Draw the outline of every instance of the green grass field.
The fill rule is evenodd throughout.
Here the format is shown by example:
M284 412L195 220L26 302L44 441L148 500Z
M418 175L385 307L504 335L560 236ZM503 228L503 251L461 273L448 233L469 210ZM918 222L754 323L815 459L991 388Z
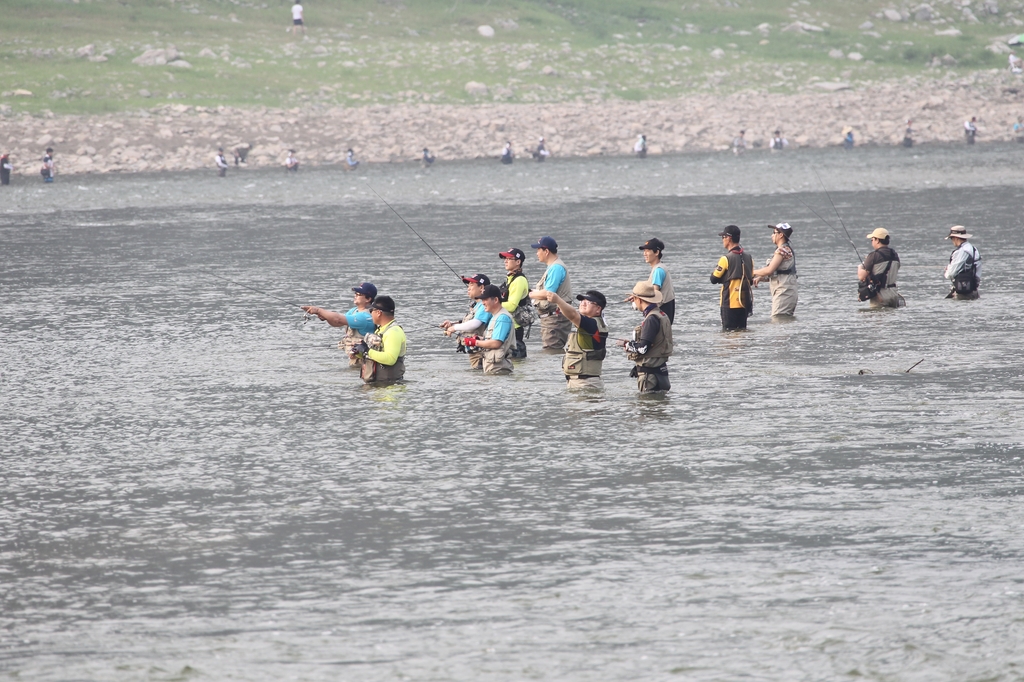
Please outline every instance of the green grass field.
M405 4L398 0L308 0L304 5L308 33L305 39L291 36L290 0L0 0L0 103L7 112L82 114L123 111L165 103L282 107L408 102L463 103L477 101L543 102L659 99L692 92L795 91L818 79L859 82L1006 67L1006 55L988 47L1024 30L1024 0L1001 0L995 14L980 0L930 3L932 18L915 17L919 2L903 6L872 0L706 0L671 3L666 0L545 2L521 0L422 0ZM138 66L131 61L146 49L174 45L192 67ZM487 85L487 93L469 94L465 86L470 80ZM904 9L906 20L894 21L881 14L886 9ZM933 59L951 55L956 65L932 66ZM491 25L495 37L482 37L476 28ZM783 31L798 20L814 28ZM75 51L91 44L93 61ZM953 29L960 35L935 35Z

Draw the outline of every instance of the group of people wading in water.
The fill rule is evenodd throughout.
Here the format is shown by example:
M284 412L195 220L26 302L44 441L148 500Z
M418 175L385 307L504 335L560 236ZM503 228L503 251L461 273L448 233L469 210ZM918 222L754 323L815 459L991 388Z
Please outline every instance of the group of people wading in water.
M500 286L483 273L461 276L471 305L461 321L446 319L439 326L446 336L457 338L459 351L468 354L470 367L489 375L506 375L514 372L513 360L527 358L525 339L535 322L540 328L542 351L563 354L561 370L570 389L603 389L602 369L610 336L603 314L608 302L604 294L594 289L575 294L578 308L571 303L574 296L567 266L559 254L557 240L546 235L531 245L538 261L546 266L544 275L532 288L522 270L527 255L518 247L497 254L506 273ZM763 267L755 268L750 254L740 245L741 229L729 224L719 233L724 251L710 276L711 283L718 285L721 322L724 331L744 330L753 305L753 288L769 281L772 318L793 318L798 302L798 277L795 251L791 243L793 228L787 222L769 225L774 250ZM641 393L669 391L668 360L673 354L672 328L675 316L675 296L671 277L662 262L665 243L653 237L639 247L650 270L648 279L637 282L623 300L642 316L629 338L614 340L634 366L631 373ZM339 344L367 384L385 384L401 380L405 372L406 335L395 319L395 302L390 296L379 296L375 284L365 282L352 288L355 305L344 314L309 305L302 309L335 327L347 327L346 335ZM876 228L866 236L873 249L858 266L858 298L873 307L894 308L906 305L896 286L901 262L886 228ZM981 279L981 257L965 226L954 225L945 238L955 244L943 276L952 283L947 299L977 300Z

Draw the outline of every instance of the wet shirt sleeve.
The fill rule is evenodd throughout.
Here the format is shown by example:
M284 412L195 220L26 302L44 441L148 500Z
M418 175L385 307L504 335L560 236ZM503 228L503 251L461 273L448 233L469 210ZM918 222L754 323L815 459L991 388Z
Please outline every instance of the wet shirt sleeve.
M369 311L360 311L356 308L352 308L345 315L348 326L355 331L363 335L374 332L376 326Z
M722 256L718 262L716 267L711 277L711 282L717 284L722 282L722 278L728 270L729 264L728 258L726 256Z
M544 283L544 290L549 291L556 292L564 280L566 275L566 271L564 267L558 264L554 264L549 266L545 274Z
M491 338L502 342L503 343L508 339L509 335L512 331L512 319L507 315L500 315L494 322L491 334Z

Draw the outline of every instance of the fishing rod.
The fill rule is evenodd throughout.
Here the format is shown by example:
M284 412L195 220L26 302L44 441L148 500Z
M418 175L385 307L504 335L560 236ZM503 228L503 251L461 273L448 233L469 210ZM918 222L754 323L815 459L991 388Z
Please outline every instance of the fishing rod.
M444 260L438 252L424 239L421 234L407 222L373 187L366 183L367 187L405 224L450 271L457 276L462 283L462 276Z
M815 175L822 187L839 220L849 242L854 249L860 261L863 263L863 257L860 256L859 252L848 231L825 185L816 170L817 169L812 169Z
M823 217L812 207L801 199L797 198L797 201L803 205L824 223L832 229L835 234L839 237L847 240L842 233L841 233L828 221ZM854 245L855 250L856 252L856 248Z

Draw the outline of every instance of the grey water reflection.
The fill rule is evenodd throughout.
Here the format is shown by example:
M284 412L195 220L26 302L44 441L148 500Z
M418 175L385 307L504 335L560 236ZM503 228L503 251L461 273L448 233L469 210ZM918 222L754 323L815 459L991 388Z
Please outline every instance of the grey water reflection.
M511 377L482 377L429 325L464 310L463 287L387 208L361 194L345 199L327 190L359 181L338 173L310 174L307 201L268 199L280 177L256 173L243 180L265 201L215 202L206 177L90 178L50 212L7 204L0 255L0 676L32 680L749 679L1020 680L1022 652L1022 399L1020 190L992 150L986 185L966 187L939 172L953 164L954 150L938 149L911 160L878 149L840 162L814 156L670 159L671 168L632 166L628 184L608 171L624 160L573 161L502 178L481 164L452 165L453 195L416 195L408 168L375 169L371 182L458 271L500 273L499 251L549 233L557 236L577 288L598 288L615 301L647 273L636 246L652 234L664 238L680 301L670 395L653 400L636 396L626 361L615 353L606 364L606 390L598 397L565 392L557 358L532 350ZM718 328L715 288L709 282L722 224L738 223L757 262L771 253L767 222L793 224L802 284L796 321L770 323L766 291L759 290L749 333L725 335ZM308 321L289 302L347 307L349 286L368 278L395 297L410 338L408 382L383 390L362 387L335 347L339 332ZM774 185L796 184L808 162L837 165L824 177L859 249L869 228L887 226L902 257L901 288L910 305L898 311L864 311L854 298L854 250L800 202L831 218L829 201L813 186L770 188L759 163L777 164ZM954 222L971 226L986 262L983 299L970 303L944 301L945 229ZM625 305L611 305L607 316L614 335L625 335L637 320ZM943 182L942 187L895 187L896 172ZM513 191L541 172L559 178L534 194ZM711 193L666 190L703 174ZM873 162L894 167L861 189ZM282 301L224 282L210 272L270 292ZM563 179L577 179L579 191L553 192Z

